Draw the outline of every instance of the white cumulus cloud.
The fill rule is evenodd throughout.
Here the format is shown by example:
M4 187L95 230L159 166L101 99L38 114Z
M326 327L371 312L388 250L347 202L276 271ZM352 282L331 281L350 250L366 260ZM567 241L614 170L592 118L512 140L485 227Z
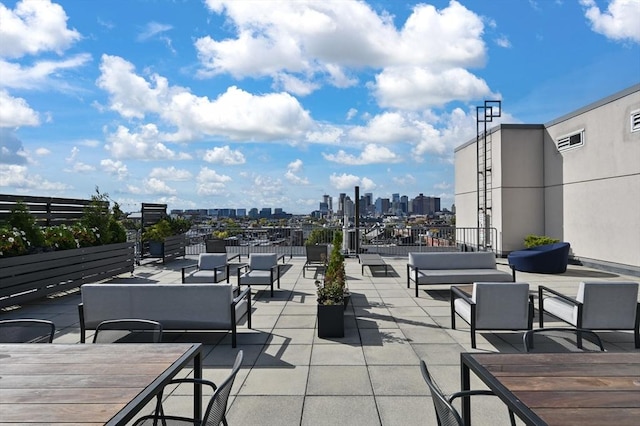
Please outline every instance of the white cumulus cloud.
M355 165L363 165L381 163L393 163L401 161L399 157L389 149L385 147L373 144L367 144L358 157L347 153L343 150L339 150L336 154L323 154L323 156L326 160L342 164Z
M579 0L585 9L585 15L589 21L593 30L594 31L614 40L628 40L636 43L640 43L640 1L636 0L611 0L606 11L602 11L597 4L595 0Z
M203 157L203 160L210 163L218 164L233 165L238 165L243 164L247 161L241 151L237 150L233 150L228 146L223 147L215 147L212 149L206 151Z

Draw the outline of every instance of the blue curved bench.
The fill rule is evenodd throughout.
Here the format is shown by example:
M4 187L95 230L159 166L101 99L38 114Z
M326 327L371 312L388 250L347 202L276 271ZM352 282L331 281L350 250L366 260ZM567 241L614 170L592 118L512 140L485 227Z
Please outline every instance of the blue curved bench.
M513 272L513 279L515 280L516 271L551 274L564 273L567 268L570 244L566 242L559 242L511 252L508 256L508 262Z

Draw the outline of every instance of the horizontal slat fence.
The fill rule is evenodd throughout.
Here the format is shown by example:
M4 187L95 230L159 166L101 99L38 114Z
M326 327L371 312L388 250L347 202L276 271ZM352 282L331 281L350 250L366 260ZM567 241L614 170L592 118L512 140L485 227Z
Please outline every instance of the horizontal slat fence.
M20 202L26 205L30 212L35 218L39 225L44 226L52 226L64 224L68 225L77 222L82 218L85 208L91 204L92 200L73 199L50 197L42 197L0 194L0 222L6 222L16 205ZM103 202L105 208L108 208L108 202Z
M86 283L96 282L125 273L133 273L135 257L134 242L106 245L12 257L0 259L0 307L6 307L45 297L51 294L76 288Z

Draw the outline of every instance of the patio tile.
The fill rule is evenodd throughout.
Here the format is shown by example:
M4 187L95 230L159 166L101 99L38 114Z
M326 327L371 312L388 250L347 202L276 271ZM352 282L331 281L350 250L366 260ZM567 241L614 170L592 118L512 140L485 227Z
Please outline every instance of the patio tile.
M402 395L429 395L428 388L420 372L419 363L415 362L410 365L405 366L399 365L392 365L378 366L369 364L367 368L369 372L374 392L376 396L381 395L395 396Z
M430 397L420 396L376 396L376 401L382 422L382 426L402 426L437 425L437 420L436 415Z
M308 366L310 362L312 346L311 344L305 345L299 345L287 344L283 345L275 344L269 344L264 349L255 362L255 367L262 366L289 367L296 366Z
M360 346L342 345L315 345L312 352L310 365L314 366L319 365L365 365L364 353Z
M304 395L292 396L250 396L238 395L228 409L227 417L229 425L298 425L302 416L302 411L304 399Z
M315 326L317 314L312 315L281 315L275 325L274 329L289 328L287 329L298 328L309 328L313 329Z
M311 366L309 370L309 379L307 387L306 395L371 395L373 394L368 372L366 366L348 366L334 365L332 366Z
M309 371L309 367L303 366L283 367L283 368L264 366L257 366L252 369L239 392L239 395L304 395Z
M386 344L382 346L363 346L363 350L366 362L368 366L377 365L411 365L416 366L419 362L418 358L410 344L406 343L399 343L395 344Z
M308 396L305 400L301 426L334 426L338 425L361 426L372 426L381 425L373 396Z

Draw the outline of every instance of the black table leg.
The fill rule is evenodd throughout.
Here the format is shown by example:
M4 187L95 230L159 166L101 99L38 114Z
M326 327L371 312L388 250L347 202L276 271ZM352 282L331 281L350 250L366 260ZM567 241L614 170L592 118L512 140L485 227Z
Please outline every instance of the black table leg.
M465 426L471 426L470 404L471 406L470 396L465 396L467 397L462 397L461 406L462 410L461 414ZM466 391L470 390L470 372L469 368L461 357L461 390Z

